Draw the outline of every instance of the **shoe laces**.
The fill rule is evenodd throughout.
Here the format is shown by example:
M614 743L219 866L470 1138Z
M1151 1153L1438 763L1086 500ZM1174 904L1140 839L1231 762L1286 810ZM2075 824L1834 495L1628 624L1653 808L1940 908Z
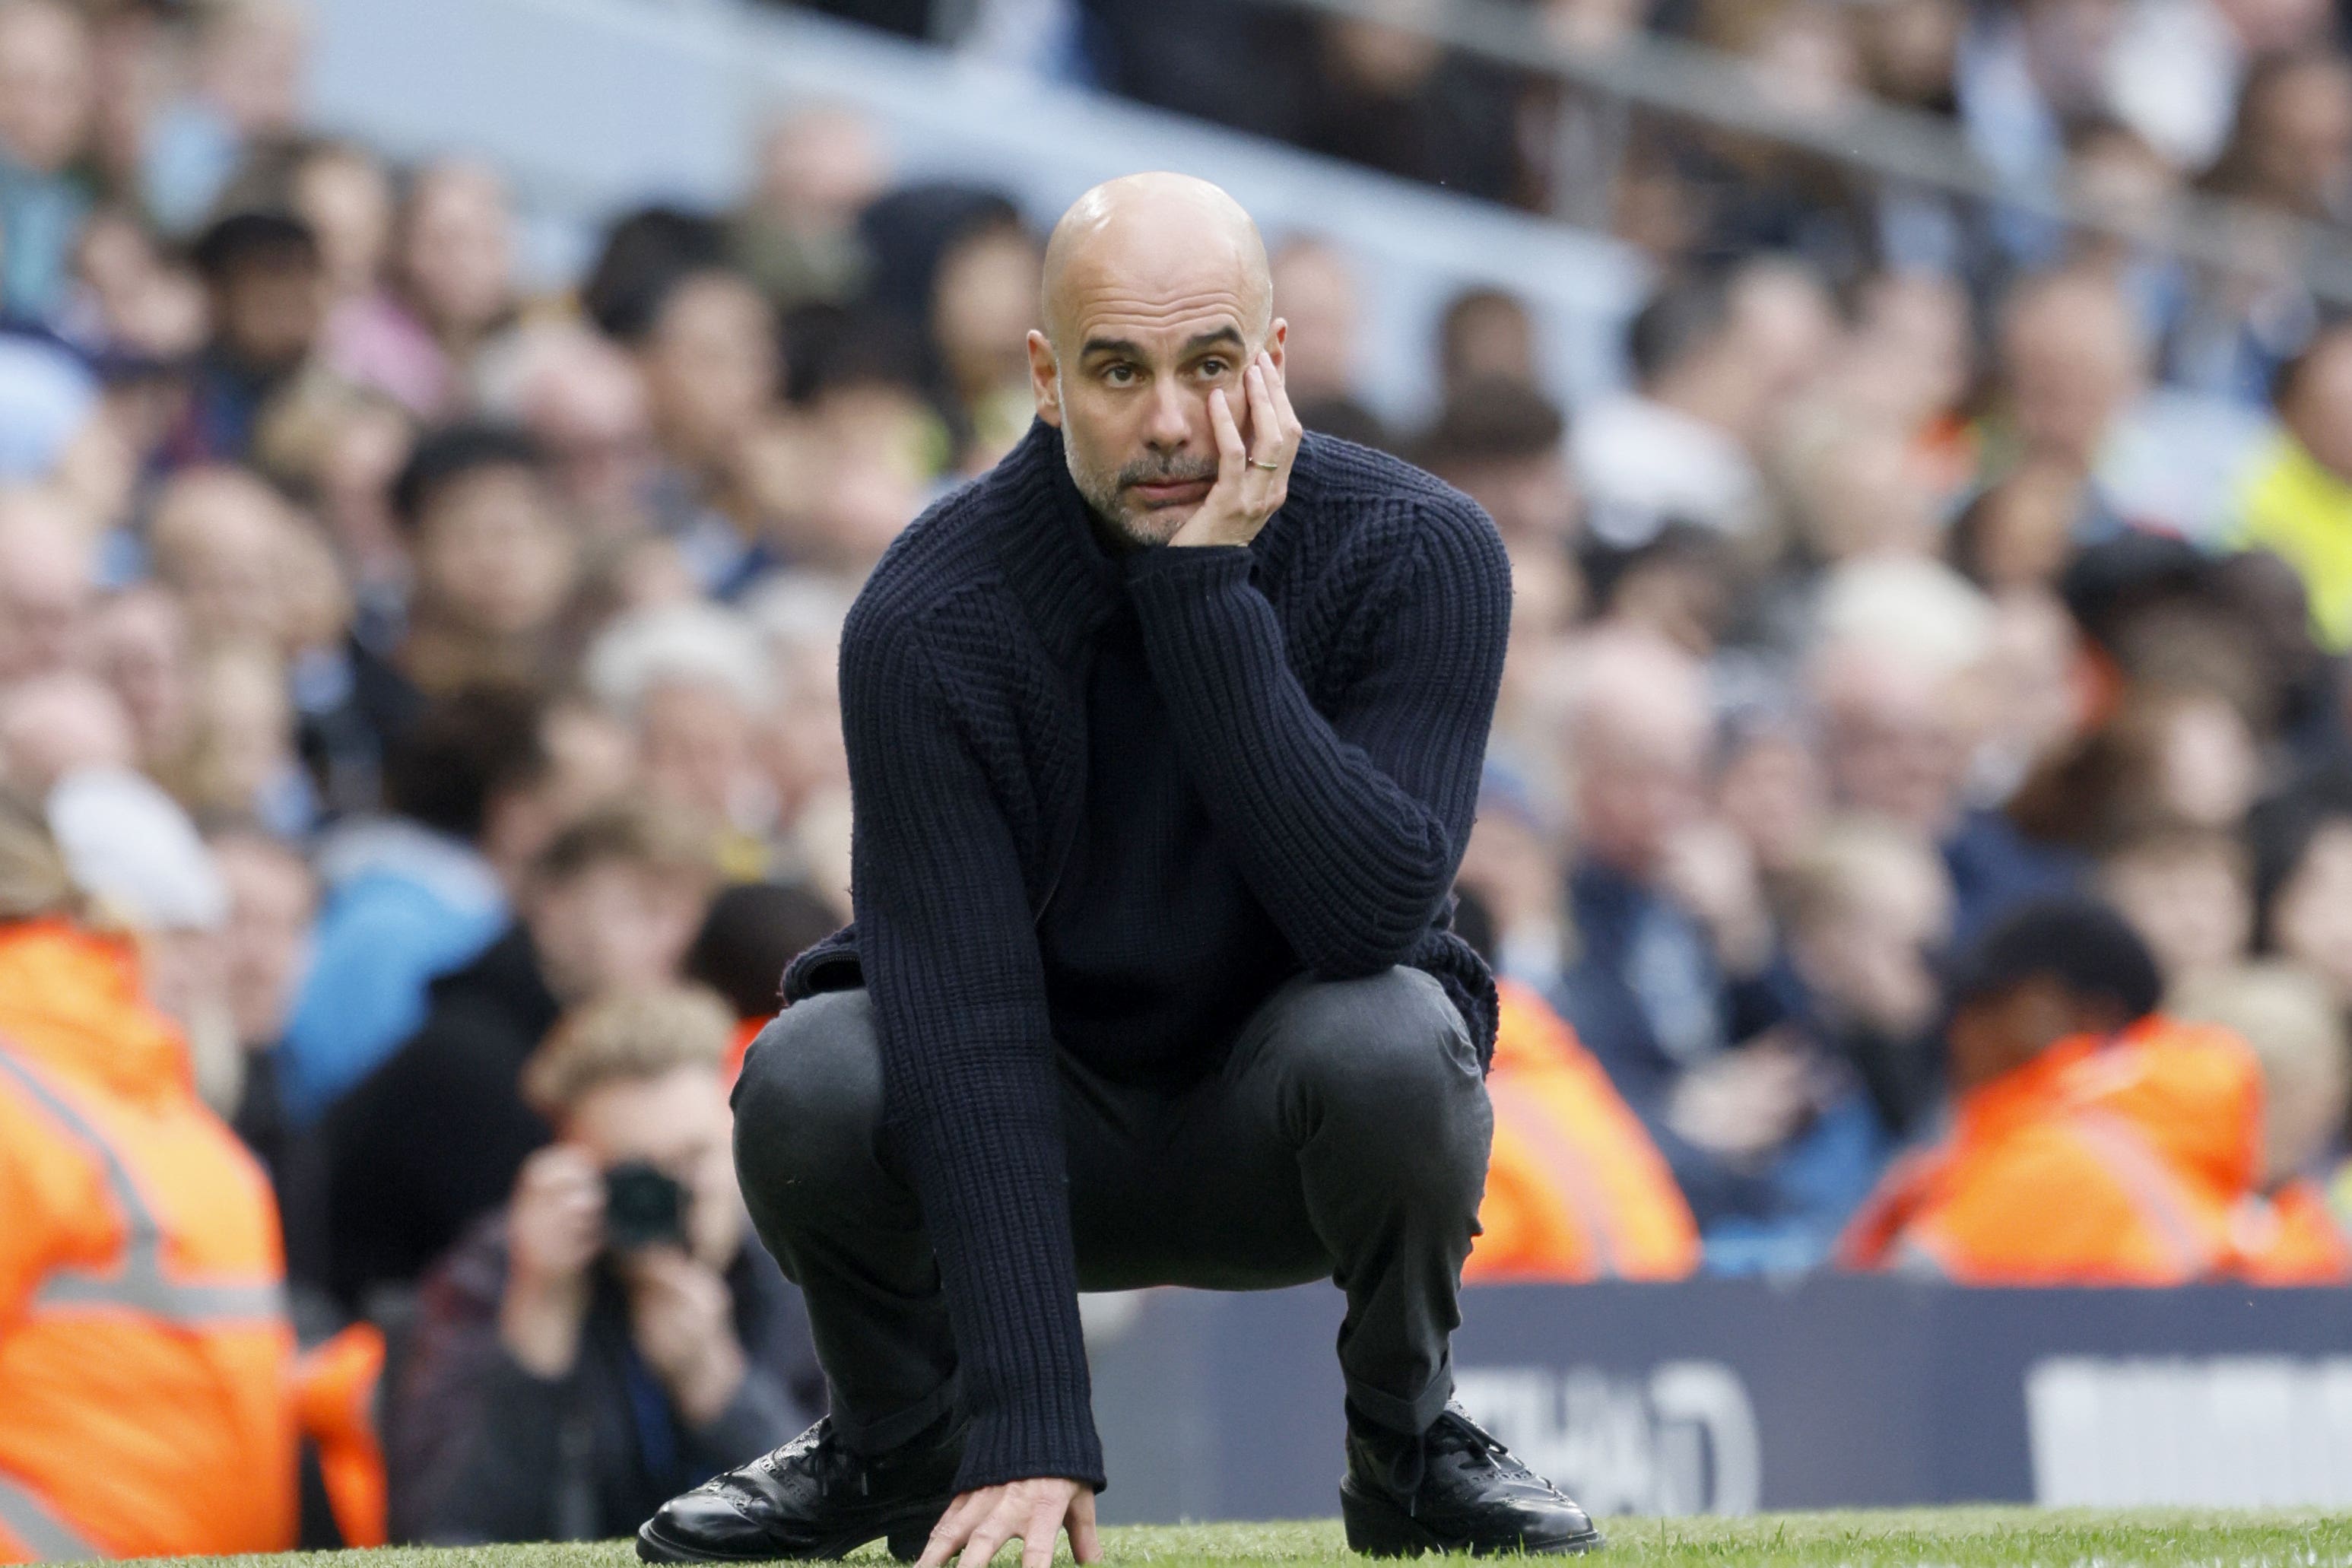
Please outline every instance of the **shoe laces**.
M785 1468L808 1459L821 1496L833 1497L852 1484L856 1494L862 1496L868 1490L870 1468L836 1438L829 1417L824 1417L799 1436L756 1462L771 1476L779 1476Z
M1508 1473L1525 1472L1526 1468L1501 1441L1481 1428L1460 1405L1450 1402L1423 1439L1430 1454L1460 1454L1477 1466Z

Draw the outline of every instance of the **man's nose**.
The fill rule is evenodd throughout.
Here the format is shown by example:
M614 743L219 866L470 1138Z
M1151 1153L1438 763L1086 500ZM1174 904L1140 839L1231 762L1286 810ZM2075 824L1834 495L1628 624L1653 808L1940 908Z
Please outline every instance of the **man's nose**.
M1148 443L1158 449L1181 448L1192 437L1195 403L1173 378L1163 378L1155 384L1145 435Z

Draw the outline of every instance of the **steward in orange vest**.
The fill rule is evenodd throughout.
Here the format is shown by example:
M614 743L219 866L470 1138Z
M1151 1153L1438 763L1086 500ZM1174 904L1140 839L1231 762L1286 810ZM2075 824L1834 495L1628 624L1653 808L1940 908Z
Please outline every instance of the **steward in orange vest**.
M2251 1050L2226 1031L2156 1016L2160 983L2147 949L2117 915L2089 900L2067 899L2030 906L1988 934L1956 988L1949 1042L1957 1104L1953 1132L1939 1145L1897 1163L1842 1238L1839 1261L1853 1268L1895 1268L1973 1285L2168 1285L2217 1277L2236 1265L2231 1214L2252 1189L2260 1147L2260 1079Z
M39 815L21 802L0 798L0 1562L84 1557L280 1552L296 1542L298 1426L356 1438L330 1446L328 1479L347 1538L382 1540L381 1464L366 1474L373 1437L364 1399L380 1364L381 1342L362 1332L299 1374L285 1306L278 1219L266 1176L227 1127L198 1100L180 1032L142 997L134 949L73 922L75 897Z
M1464 1283L1683 1279L1696 1272L1700 1260L1699 1237L1688 1205L1646 1131L1570 1026L1530 987L1501 979L1499 1027L1488 1089L1496 1121L1488 1175L1479 1217L1483 1230L1464 1269Z

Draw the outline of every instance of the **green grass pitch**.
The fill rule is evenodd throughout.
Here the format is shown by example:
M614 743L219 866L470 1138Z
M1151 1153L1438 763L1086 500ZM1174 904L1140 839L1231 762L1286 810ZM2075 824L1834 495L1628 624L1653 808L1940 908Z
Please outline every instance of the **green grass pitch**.
M1785 1514L1745 1519L1617 1520L1603 1522L1611 1544L1592 1562L1609 1568L1689 1565L1693 1568L1742 1568L1748 1564L1799 1564L1861 1568L2042 1565L2046 1568L2190 1564L2229 1567L2352 1564L2352 1514L2172 1510L2118 1512L1973 1508L1927 1510ZM1108 1567L1213 1568L1240 1563L1360 1564L1346 1550L1335 1522L1108 1529L1104 1546ZM436 1550L398 1549L333 1555L331 1568L635 1568L627 1542ZM329 1556L217 1559L257 1568L329 1568ZM1018 1562L1010 1549L996 1560L1000 1567ZM857 1559L887 1563L877 1547Z

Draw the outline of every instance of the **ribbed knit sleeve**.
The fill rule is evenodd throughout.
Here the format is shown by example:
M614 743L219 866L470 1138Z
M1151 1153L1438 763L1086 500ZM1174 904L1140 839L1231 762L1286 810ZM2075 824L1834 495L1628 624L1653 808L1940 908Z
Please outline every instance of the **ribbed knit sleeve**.
M874 614L853 614L842 654L842 709L855 802L854 889L858 944L884 1058L887 1133L908 1168L936 1252L959 1353L963 1405L971 1419L959 1489L1044 1476L1104 1484L1077 1313L1066 1163L1043 972L1014 840L912 628Z
M1219 831L1231 836L1255 894L1313 973L1333 978L1368 974L1411 958L1447 894L1473 820L1483 756L1500 680L1511 604L1507 560L1491 523L1471 503L1420 502L1389 591L1380 595L1359 671L1326 713L1318 710L1289 665L1276 610L1251 580L1252 553L1244 548L1159 548L1136 558L1128 579L1154 683L1168 703L1183 760Z

